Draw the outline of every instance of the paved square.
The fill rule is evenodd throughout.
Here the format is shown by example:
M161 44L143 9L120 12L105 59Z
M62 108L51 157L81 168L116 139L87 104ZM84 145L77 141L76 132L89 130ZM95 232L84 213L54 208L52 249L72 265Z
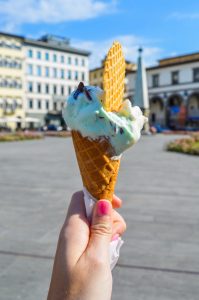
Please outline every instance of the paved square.
M125 200L121 212L127 221L128 229L124 237L125 243L122 249L120 261L114 272L113 300L172 300L199 300L199 288L199 158L164 151L164 143L176 137L159 135L152 137L142 137L141 141L123 156L117 188L117 194ZM37 300L46 298L59 229L62 224L72 192L81 188L81 182L72 145L71 139L47 138L42 141L34 141L7 143L0 143L0 300L14 300L18 299Z

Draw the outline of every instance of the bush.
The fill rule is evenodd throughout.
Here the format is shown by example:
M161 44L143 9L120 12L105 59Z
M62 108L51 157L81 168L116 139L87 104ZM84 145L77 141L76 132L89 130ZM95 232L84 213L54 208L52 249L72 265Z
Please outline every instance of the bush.
M179 152L194 155L199 155L199 133L193 133L195 134L191 134L191 136L187 138L185 138L179 139L169 143L167 146L167 150L170 151Z
M18 132L14 133L0 133L0 142L6 142L17 141L30 140L39 139L43 139L43 134L35 132Z

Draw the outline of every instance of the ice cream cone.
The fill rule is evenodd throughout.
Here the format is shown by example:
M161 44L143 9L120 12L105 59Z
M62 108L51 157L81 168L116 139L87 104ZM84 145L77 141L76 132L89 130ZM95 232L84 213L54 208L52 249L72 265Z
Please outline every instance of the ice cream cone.
M88 192L97 200L101 199L105 199L112 201L115 185L119 169L120 159L113 158L114 154L114 150L109 142L105 137L97 140L92 140L87 137L83 137L78 131L72 131L72 136L81 175L83 183ZM118 111L123 100L124 92L125 62L120 43L115 42L110 49L105 61L103 81L103 85L105 93L102 104L106 111ZM82 83L78 88L83 90Z

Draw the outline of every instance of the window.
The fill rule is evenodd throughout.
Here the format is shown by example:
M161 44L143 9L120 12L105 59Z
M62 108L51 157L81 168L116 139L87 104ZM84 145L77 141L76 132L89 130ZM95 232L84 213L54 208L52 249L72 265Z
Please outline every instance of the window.
M27 71L28 75L32 75L33 73L33 68L32 64L28 64L27 69Z
M82 66L85 66L85 61L86 60L82 59Z
M193 81L195 82L199 82L199 68L194 68L193 71Z
M37 104L38 109L41 109L41 100L39 100L38 99Z
M64 86L61 86L61 95L64 95Z
M33 57L33 52L30 48L28 51L28 57L31 58Z
M78 80L78 73L79 72L75 71L74 78L76 80Z
M159 85L159 74L156 74L152 75L152 87L158 87Z
M53 110L56 111L57 109L57 103L55 101L53 104Z
M180 83L179 82L179 71L174 71L172 72L171 73L171 81L173 85Z
M41 66L37 66L37 76L41 76Z
M49 92L49 85L47 83L45 86L45 91L47 95Z
M57 62L57 55L55 54L53 54L53 62Z
M13 109L15 110L19 107L21 106L17 103L17 100L13 100Z
M68 89L68 93L70 96L72 89L69 85Z
M65 56L61 55L61 63L64 63L64 57Z
M56 78L57 78L57 69L55 68L53 68L53 77Z
M33 83L32 82L28 82L28 92L33 92Z
M68 57L68 64L71 65L71 57Z
M57 93L57 88L55 84L53 87L53 94L56 95Z
M84 81L85 79L85 74L86 73L82 72L81 80Z
M37 85L37 93L41 93L41 84L39 82Z
M33 108L33 100L31 99L29 99L28 105L30 110L31 109Z
M37 59L41 59L41 52L39 51L37 51Z
M64 69L61 69L61 78L64 79Z
M47 51L45 54L45 60L47 60L48 62L49 58L49 53Z
M6 79L4 80L3 81L2 86L5 87L9 86L8 85L8 81Z
M67 75L68 79L71 79L71 70L68 70L68 77Z
M75 58L75 64L77 67L78 63L78 58Z
M49 102L50 101L46 100L46 110L50 109L49 108Z
M21 88L19 86L19 82L17 80L13 80L9 82L9 87L14 88Z
M45 67L45 73L46 77L49 77L49 67Z

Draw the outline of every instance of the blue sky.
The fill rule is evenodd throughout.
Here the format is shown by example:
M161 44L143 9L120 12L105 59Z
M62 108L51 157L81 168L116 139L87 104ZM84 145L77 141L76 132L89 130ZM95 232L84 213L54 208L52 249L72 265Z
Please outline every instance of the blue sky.
M199 40L198 36L199 28L199 1L195 0L174 0L172 1L166 0L153 1L141 0L55 0L0 0L0 21L1 31L19 34L35 38L39 37L43 34L48 33L69 37L72 45L86 49L91 50L93 54L91 57L91 68L99 65L107 50L115 39L120 40L123 46L125 55L127 59L135 61L137 57L137 49L140 45L144 47L144 56L146 65L152 65L160 58L194 52L199 51Z

